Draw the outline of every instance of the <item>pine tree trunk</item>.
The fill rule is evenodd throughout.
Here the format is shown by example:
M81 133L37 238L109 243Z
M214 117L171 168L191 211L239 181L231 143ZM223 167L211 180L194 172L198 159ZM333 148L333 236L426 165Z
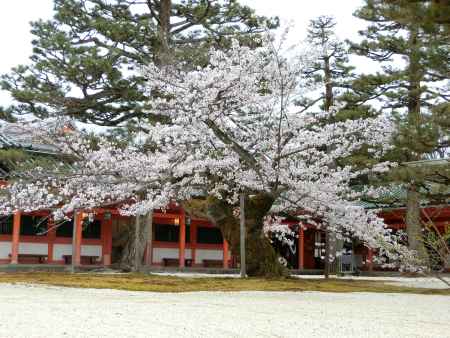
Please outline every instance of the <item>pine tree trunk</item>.
M135 222L134 227L129 229L129 237L126 245L123 251L120 265L125 269L129 269L133 271L140 271L143 260L148 262L148 258L144 257L145 249L147 245L149 233L149 229L151 229L151 221L149 224L148 219L152 214L143 217L145 220L143 224L139 220ZM170 44L171 37L170 28L170 21L172 5L172 0L160 0L158 9L159 17L158 19L159 23L158 37L152 45L154 56L154 62L160 67L171 64L172 59L172 52Z
M172 0L160 0L159 13L159 29L158 36L157 45L154 52L155 54L155 62L157 65L162 66L170 64L172 60L172 53L170 45L170 38L171 40L170 31L170 21L172 4Z
M423 76L420 64L420 56L418 30L413 24L409 32L409 42L410 46L408 74L409 78L408 99L408 120L409 136L412 142L408 160L413 161L421 158L420 136L421 122L421 86L420 82ZM406 218L406 223L409 249L416 251L420 259L426 263L427 259L427 252L423 240L421 218L421 214L420 195L414 183L410 183L407 193ZM418 148L415 143L419 144Z
M408 245L411 250L415 250L418 254L419 258L426 262L427 258L427 252L423 240L421 219L420 202L420 195L415 185L411 185L408 189L407 194L406 224L408 239Z
M333 104L333 90L332 77L330 63L330 58L326 57L324 61L324 70L325 90L325 94L324 107L325 111L329 112L330 109Z

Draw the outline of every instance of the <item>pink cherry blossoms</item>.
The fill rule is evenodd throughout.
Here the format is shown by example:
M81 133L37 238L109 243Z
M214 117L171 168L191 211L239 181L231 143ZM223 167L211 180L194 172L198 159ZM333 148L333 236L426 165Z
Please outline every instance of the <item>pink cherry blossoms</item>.
M212 195L232 205L238 205L238 195L243 192L249 195L268 193L274 200L270 214L288 214L295 216L301 211L315 219L318 227L324 224L338 238L357 238L369 246L410 268L414 265L414 257L390 232L375 211L368 211L358 204L359 194L353 191L350 182L355 177L388 170L390 163L379 164L375 167L358 170L349 166L342 167L335 165L337 159L347 156L362 146L368 147L376 158L388 147L393 124L385 117L343 121L324 125L319 122L326 113L297 112L294 101L309 92L301 72L316 56L306 48L298 50L284 50L268 35L261 42L261 47L251 49L235 41L229 51L211 50L208 66L191 70L187 65L179 64L162 68L152 64L142 71L148 82L148 90L155 98L150 104L152 111L166 117L169 123L165 124L140 121L146 133L139 133L139 143L120 147L100 136L94 146L86 134L75 131L66 134L56 133L54 128L36 128L32 125L23 127L40 134L60 149L66 159L51 169L38 167L23 174L4 190L0 198L0 211L5 214L18 210L52 209L60 217L76 209L93 209L100 206L119 204L123 213L131 215L144 214L155 208L165 208L170 202L187 200L194 197ZM282 229L281 222L275 222L277 229Z

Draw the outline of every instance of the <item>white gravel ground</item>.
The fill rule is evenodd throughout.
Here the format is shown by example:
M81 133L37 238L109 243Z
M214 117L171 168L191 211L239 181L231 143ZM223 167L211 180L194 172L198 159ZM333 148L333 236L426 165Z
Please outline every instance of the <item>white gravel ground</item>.
M440 289L446 289L450 287L445 283L439 279L434 277L369 277L363 276L359 277L355 276L345 276L343 277L338 277L339 279L360 280L367 280L371 281L382 282L385 284L398 286L403 287L419 288ZM323 276L313 275L295 275L294 277L302 279L323 279ZM448 282L450 282L450 277L443 277ZM336 275L331 277L336 278Z
M419 288L442 289L450 288L447 284L437 278L431 277L388 277L348 276L338 277L332 274L331 278L347 279L354 280L365 280L381 282L386 284L404 287ZM203 273L169 272L160 272L151 274L163 276L171 276L185 278L240 278L240 275L236 274L209 274ZM303 279L323 279L324 275L293 275L293 277ZM450 282L450 277L443 277L449 282Z
M450 337L450 297L443 296L363 293L277 292L205 292L174 294L67 288L43 286L0 284L0 337L197 337L406 337Z

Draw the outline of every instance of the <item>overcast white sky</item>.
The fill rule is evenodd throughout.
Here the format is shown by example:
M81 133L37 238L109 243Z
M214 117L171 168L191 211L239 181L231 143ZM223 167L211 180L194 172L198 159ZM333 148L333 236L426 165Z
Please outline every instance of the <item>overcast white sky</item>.
M363 22L353 17L352 13L362 4L362 0L315 0L311 1L293 0L241 0L240 2L254 8L258 14L270 16L278 16L284 21L290 21L294 23L294 28L291 33L291 38L300 40L304 38L306 28L310 19L314 18L320 15L332 15L337 19L338 25L336 31L340 38L356 38L358 29L363 27ZM10 68L20 64L26 64L31 53L31 36L29 22L40 18L47 19L52 18L53 0L15 0L13 1L3 1L0 10L0 45L2 49L0 53L0 74L8 72ZM6 105L11 101L6 92L0 91L0 105Z

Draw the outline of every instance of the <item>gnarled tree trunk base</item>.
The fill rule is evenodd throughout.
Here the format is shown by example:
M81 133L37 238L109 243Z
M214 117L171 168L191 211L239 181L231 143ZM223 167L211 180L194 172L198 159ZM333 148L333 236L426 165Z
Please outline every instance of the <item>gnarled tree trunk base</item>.
M267 194L260 194L250 198L246 198L245 206L246 246L246 254L247 274L250 276L259 276L271 278L286 276L288 273L287 269L280 263L278 255L272 246L269 240L263 233L263 220L269 211L274 201L273 197ZM223 201L213 197L209 197L203 200L198 199L184 202L183 205L190 214L195 216L209 219L211 222L220 228L224 237L228 242L233 255L239 256L240 252L240 237L239 216L232 212L237 208Z
M132 222L127 230L125 241L119 265L120 269L127 271L131 271L136 272L141 271L142 265L144 258L147 241L149 233L149 224L148 216L139 216L138 221Z

